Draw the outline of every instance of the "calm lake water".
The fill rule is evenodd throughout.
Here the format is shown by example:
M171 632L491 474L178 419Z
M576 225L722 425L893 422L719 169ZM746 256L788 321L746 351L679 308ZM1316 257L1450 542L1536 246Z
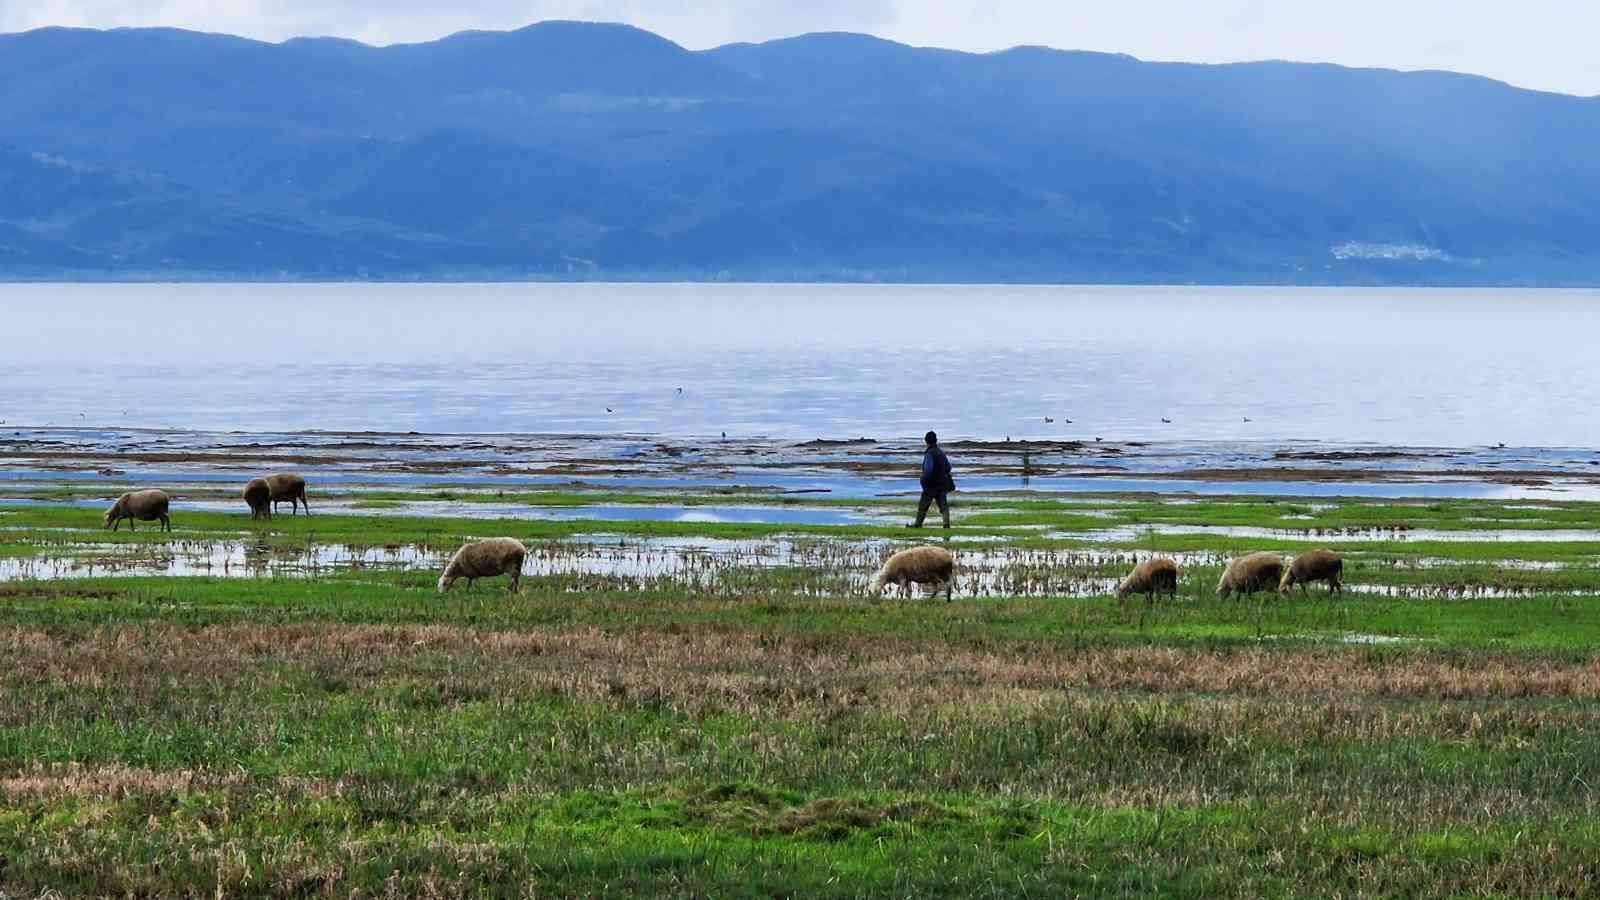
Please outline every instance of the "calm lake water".
M1428 446L1600 446L1600 291L1547 290L677 285L0 285L7 335L0 352L0 419L12 425L101 425L263 431L317 429L464 432L654 433L792 438L917 435L931 426L950 436L1175 441L1310 439Z

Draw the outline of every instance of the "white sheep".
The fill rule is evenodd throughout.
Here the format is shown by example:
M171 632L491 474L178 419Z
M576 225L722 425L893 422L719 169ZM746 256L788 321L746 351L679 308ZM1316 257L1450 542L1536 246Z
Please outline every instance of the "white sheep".
M1144 593L1148 602L1157 593L1166 593L1175 598L1177 590L1178 570L1175 562L1167 558L1152 558L1138 564L1134 569L1121 583L1117 591L1117 598L1121 600L1134 593Z
M1271 591L1279 582L1283 567L1282 559L1274 553L1258 552L1231 561L1225 569L1217 586L1217 596L1225 598L1236 592L1246 595L1265 590Z
M868 586L868 591L875 596L881 595L885 584L892 583L899 585L902 597L908 593L908 583L933 584L931 595L936 597L941 587L946 591L947 602L953 599L953 581L954 555L944 548L932 546L921 546L900 551L890 556L873 576Z
M170 531L169 505L171 497L162 490L148 489L123 493L104 514L103 527L118 530L121 520L126 519L130 521L130 530L136 530L135 521L160 521L163 530Z
M510 575L509 592L515 592L519 589L520 576L526 553L524 545L516 539L507 537L487 539L465 544L452 556L438 582L438 592L447 592L456 579L466 578L470 590L475 578Z

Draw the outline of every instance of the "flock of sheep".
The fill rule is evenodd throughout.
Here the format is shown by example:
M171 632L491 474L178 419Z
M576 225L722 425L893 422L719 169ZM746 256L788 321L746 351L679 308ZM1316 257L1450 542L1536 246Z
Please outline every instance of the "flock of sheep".
M1318 549L1299 554L1285 569L1283 558L1271 552L1258 552L1229 561L1216 588L1217 596L1225 598L1236 593L1246 595L1269 590L1286 591L1298 584L1304 592L1306 584L1319 581L1326 582L1330 592L1342 591L1342 559L1330 550ZM931 597L944 590L947 600L953 598L955 556L948 550L934 546L921 546L894 553L873 576L867 588L871 594L880 595L887 584L896 584L903 596L911 582L931 586ZM1149 602L1160 592L1176 597L1178 580L1178 567L1172 559L1152 558L1138 564L1119 586L1117 593L1119 600L1141 592Z
M249 480L243 492L243 497L250 509L252 519L262 518L271 519L277 503L291 502L293 515L303 508L306 514L310 515L305 493L306 483L304 477L291 473L279 473ZM128 520L131 531L136 529L136 521L158 521L163 531L170 531L170 496L164 491L157 489L145 489L121 494L104 515L103 526L114 531L118 530L123 519Z
M1218 597L1275 589L1280 592L1316 581L1326 581L1330 592L1342 590L1342 560L1329 550L1313 550L1299 555L1285 568L1283 559L1274 553L1256 552L1229 562L1217 586ZM455 581L465 579L470 589L476 578L510 576L509 590L518 591L527 548L516 538L500 537L466 543L452 556L438 582L438 591L447 592ZM932 585L931 597L943 590L947 600L953 599L955 557L951 551L938 546L920 546L893 553L869 581L868 592L876 596L889 584L896 584L904 596L910 584ZM277 504L290 501L293 515L303 509L309 517L305 478L295 473L278 473L250 480L241 493L254 518L271 519ZM133 530L137 521L159 521L164 531L170 531L170 496L158 488L123 493L104 514L104 527L116 531L125 518ZM1146 594L1147 602L1160 592L1176 597L1179 567L1169 558L1153 558L1138 564L1117 589L1119 600L1136 593Z

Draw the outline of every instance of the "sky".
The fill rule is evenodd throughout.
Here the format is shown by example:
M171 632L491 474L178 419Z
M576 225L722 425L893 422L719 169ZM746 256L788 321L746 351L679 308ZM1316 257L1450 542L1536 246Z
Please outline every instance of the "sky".
M431 40L464 29L508 29L551 18L625 22L653 31L694 50L736 41L760 41L814 31L860 31L916 45L987 51L1025 44L1132 54L1142 59L1205 62L1281 59L1405 69L1446 69L1484 75L1524 87L1590 96L1600 94L1600 56L1593 36L1600 34L1600 3L1595 0L1081 0L730 0L698 4L681 0L458 0L448 5L410 0L0 0L0 33L53 25L96 27L166 25L277 41L300 35L335 35L377 44Z

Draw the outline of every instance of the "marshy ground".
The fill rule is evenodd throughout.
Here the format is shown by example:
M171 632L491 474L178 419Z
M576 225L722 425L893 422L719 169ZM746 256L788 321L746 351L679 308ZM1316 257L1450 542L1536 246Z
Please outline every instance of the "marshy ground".
M116 895L1035 895L1592 895L1600 886L1600 505L1560 499L1412 500L962 492L953 530L906 531L907 500L738 488L495 484L467 481L312 488L315 516L251 522L233 486L197 472L174 482L173 532L99 530L99 512L121 476L31 473L0 490L0 888L11 894ZM1347 590L1220 600L1212 592L1225 559L1260 548L1290 554L1319 545L1344 554ZM867 598L863 584L881 558L914 540L949 541L959 560L955 602ZM467 537L518 536L531 551L520 595L491 580L441 596L434 587L442 560ZM1156 551L1183 567L1176 601L1115 600L1115 579Z

